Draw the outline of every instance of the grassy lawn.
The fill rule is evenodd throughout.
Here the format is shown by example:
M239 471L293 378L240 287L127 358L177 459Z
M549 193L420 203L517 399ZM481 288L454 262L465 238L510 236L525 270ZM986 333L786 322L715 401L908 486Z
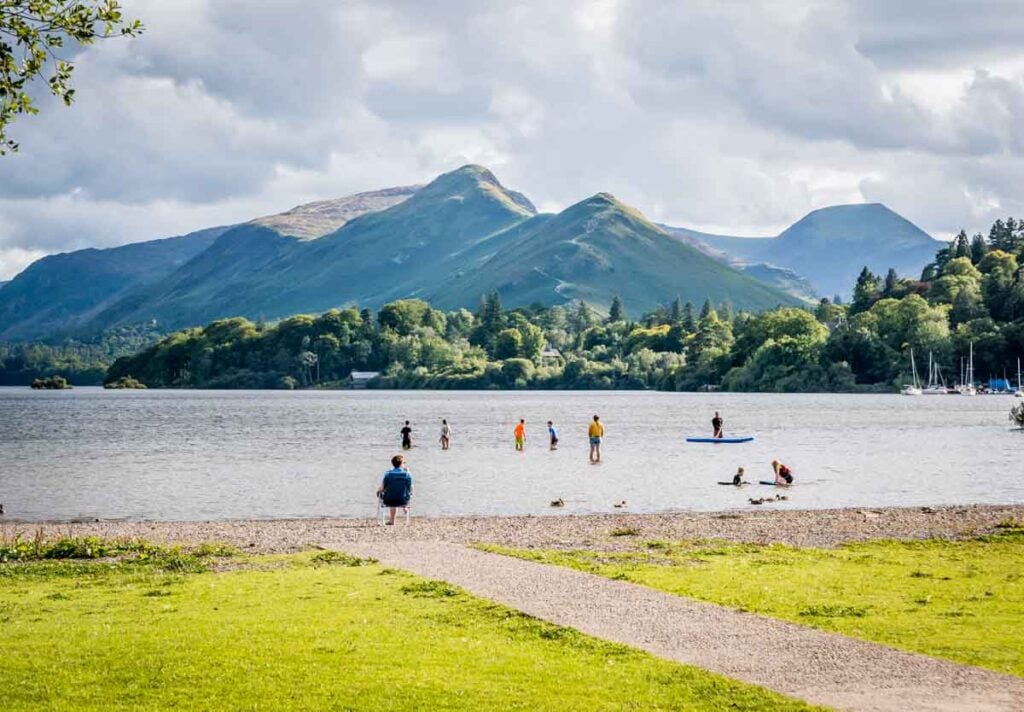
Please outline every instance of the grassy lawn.
M4 708L22 710L203 709L472 710L495 709L593 709L778 710L810 708L775 694L532 619L449 587L348 557L316 554L270 557L246 557L213 547L193 553L147 547L115 548L77 542L54 554L52 548L21 559L76 555L107 557L89 561L34 560L0 563L0 675Z
M997 534L967 541L878 542L858 543L831 550L770 545L752 545L702 541L694 542L638 541L634 551L622 553L519 551L494 547L481 548L636 582L667 592L699 599L1001 672L1024 677L1024 526L1007 522Z

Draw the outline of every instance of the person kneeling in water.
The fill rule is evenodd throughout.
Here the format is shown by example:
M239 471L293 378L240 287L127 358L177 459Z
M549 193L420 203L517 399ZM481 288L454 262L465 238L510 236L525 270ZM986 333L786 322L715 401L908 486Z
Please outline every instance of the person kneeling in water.
M742 479L745 472L743 467L738 467L737 471L732 480L732 484L738 486L744 484L750 484Z
M773 460L772 465L775 477L775 485L789 485L793 483L793 476L791 470L784 464L777 460Z

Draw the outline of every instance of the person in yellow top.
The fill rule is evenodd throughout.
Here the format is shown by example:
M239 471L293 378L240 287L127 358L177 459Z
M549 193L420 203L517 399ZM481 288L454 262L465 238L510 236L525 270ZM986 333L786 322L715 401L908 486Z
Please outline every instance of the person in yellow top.
M604 434L604 426L600 422L598 415L594 415L588 431L590 446L590 453L589 457L591 463L598 463L601 459L600 445Z
M524 451L526 433L525 424L525 420L521 419L514 429L515 449L518 451Z

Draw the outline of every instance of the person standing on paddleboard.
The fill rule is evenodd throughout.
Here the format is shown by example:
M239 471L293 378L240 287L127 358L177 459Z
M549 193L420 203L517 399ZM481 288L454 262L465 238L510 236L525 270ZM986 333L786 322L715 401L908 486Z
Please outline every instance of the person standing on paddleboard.
M713 438L720 438L724 437L724 433L723 428L724 422L717 410L711 422L713 427Z

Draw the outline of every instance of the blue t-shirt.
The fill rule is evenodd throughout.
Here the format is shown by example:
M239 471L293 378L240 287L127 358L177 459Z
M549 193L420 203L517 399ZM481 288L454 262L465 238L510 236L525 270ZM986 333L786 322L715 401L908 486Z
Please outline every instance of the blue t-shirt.
M412 476L405 468L395 468L385 473L382 482L383 488L382 499L386 505L397 506L407 504L411 496L412 486Z
M554 426L550 426L548 429L551 438L557 440L558 435L557 432L556 428Z

